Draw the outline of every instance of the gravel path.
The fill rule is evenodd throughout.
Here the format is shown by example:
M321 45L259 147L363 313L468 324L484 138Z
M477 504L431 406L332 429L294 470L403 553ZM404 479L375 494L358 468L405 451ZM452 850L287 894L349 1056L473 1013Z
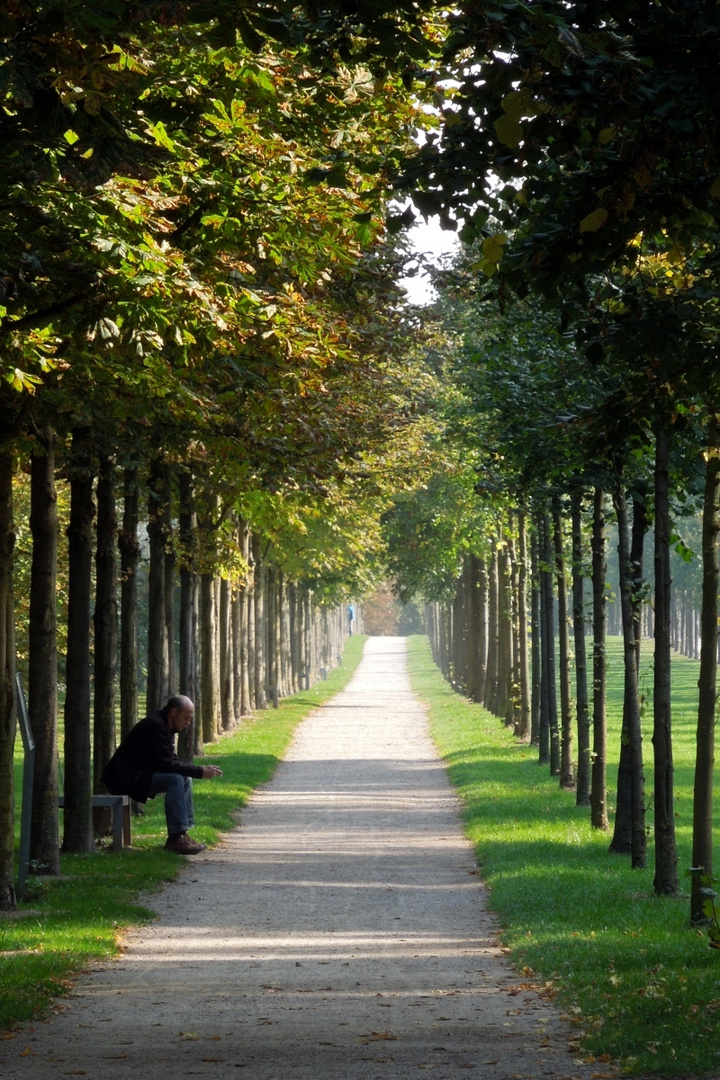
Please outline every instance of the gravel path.
M240 826L213 851L189 860L178 881L148 901L162 913L154 924L128 934L123 957L83 975L61 1013L0 1045L0 1073L5 1080L52 1080L71 1075L110 1080L168 1080L177 1076L267 1080L416 1080L424 1069L436 1080L541 1078L588 1080L608 1073L575 1063L567 1045L572 1033L553 1007L508 966L495 940L496 926L458 818L458 803L428 735L423 707L411 693L405 667L404 638L370 638L360 667L349 687L302 724L285 761L242 813Z

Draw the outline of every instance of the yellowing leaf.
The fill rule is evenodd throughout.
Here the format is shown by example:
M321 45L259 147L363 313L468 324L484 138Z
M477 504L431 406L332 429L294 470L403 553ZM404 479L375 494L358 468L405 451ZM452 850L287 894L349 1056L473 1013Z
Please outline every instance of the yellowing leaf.
M487 237L483 242L482 246L483 254L487 260L497 263L503 255L503 247L507 239L505 234L498 234L495 236Z
M514 120L506 114L495 121L494 125L497 136L502 144L514 149L518 146L523 136L523 130L521 124Z
M524 116L528 115L530 106L532 102L532 93L529 88L525 87L520 90L508 93L502 101L501 104L504 111L510 119L517 122Z
M473 270L482 272L486 276L490 278L497 272L498 265L496 261L483 258L474 263L472 267Z
M607 127L601 130L598 135L598 141L601 145L605 145L614 139L616 132L615 127Z
M157 123L148 125L148 130L158 145L171 151L174 151L174 144L169 136L163 123L159 120Z
M462 117L458 111L454 111L450 109L445 109L443 112L443 120L446 127L451 128L461 123L462 121Z
M720 198L720 176L718 176L713 183L710 189L710 193L711 197L716 198Z
M607 221L609 216L607 209L600 207L588 215L580 221L579 228L581 233L592 232L598 231Z

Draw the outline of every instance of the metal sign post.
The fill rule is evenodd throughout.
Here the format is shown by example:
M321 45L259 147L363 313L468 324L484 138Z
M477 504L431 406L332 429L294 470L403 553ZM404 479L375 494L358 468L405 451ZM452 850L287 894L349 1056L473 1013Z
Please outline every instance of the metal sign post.
M16 679L18 716L24 750L23 785L19 863L16 895L18 899L23 899L26 880L29 871L32 804L34 773L35 747L20 673L16 673Z

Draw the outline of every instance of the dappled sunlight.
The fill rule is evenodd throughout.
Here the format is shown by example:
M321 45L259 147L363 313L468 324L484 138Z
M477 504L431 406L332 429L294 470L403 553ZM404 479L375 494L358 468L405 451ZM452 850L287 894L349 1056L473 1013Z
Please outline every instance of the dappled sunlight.
M260 958L287 963L321 961L336 963L356 959L386 961L391 953L394 958L416 959L422 953L431 958L462 958L466 961L486 955L489 948L495 948L494 943L480 942L477 938L427 935L410 935L400 938L378 932L350 935L340 933L314 935L303 933L266 937L220 935L214 929L191 926L184 927L182 938L175 949L165 947L161 950L134 948L133 963L185 963L196 960L209 963L239 964Z

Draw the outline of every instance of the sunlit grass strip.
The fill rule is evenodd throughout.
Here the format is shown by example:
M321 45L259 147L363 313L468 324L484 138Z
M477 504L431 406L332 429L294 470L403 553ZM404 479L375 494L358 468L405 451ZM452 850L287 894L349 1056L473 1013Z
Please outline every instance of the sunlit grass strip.
M0 917L0 1032L42 1013L70 984L70 979L90 961L110 957L118 952L118 938L126 927L152 919L154 912L135 903L138 892L153 892L175 877L184 860L162 849L166 838L163 799L148 801L144 816L132 819L133 847L114 854L108 850L89 856L62 856L62 879L29 880L30 892L17 917ZM235 825L235 815L257 786L269 780L282 757L300 721L346 686L359 663L366 638L357 636L347 642L342 665L315 687L280 702L279 709L267 709L246 720L236 732L207 747L204 761L217 763L224 770L222 779L197 782L194 790L197 826L192 833L210 845Z
M709 950L706 936L689 929L689 899L658 899L652 893L654 851L650 837L648 870L631 871L628 858L608 854L609 835L591 829L588 810L575 807L573 794L561 790L546 768L538 766L535 749L517 742L500 720L451 691L432 662L425 638L409 640L409 661L414 688L428 705L434 738L463 801L466 827L503 928L502 936L517 967L531 969L538 984L550 983L559 1005L576 1025L579 1058L601 1062L606 1055L620 1061L628 1074L717 1077L720 1073L720 952ZM676 658L673 684L680 882L689 863L697 662ZM622 698L619 642L610 643L609 736L613 767L617 762ZM651 706L645 705L646 796L652 804ZM615 766L609 770L610 806L614 806ZM646 651L643 683L648 684Z

